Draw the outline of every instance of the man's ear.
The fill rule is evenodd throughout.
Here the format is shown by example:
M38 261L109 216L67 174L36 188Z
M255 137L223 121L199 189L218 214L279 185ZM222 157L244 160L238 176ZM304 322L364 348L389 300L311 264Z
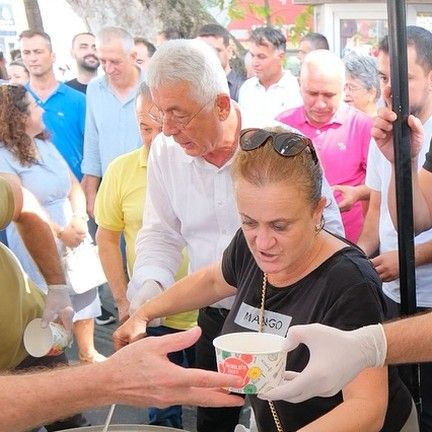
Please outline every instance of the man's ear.
M285 52L281 51L278 54L279 59L282 65L284 65L285 59Z
M216 100L216 105L218 117L220 121L222 121L226 120L230 112L231 104L231 100L229 95L225 94L218 94Z

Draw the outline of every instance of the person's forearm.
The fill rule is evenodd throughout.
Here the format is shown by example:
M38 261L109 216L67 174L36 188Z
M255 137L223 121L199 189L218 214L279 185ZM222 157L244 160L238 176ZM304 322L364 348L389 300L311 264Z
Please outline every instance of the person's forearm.
M379 235L378 231L377 218L373 217L369 214L368 214L365 220L361 234L358 241L357 240L357 245L365 252L367 256L370 256L379 249ZM369 208L369 212L373 209Z
M0 415L0 431L5 432L20 431L28 429L36 425L46 424L59 418L63 418L92 407L101 406L108 404L108 399L111 389L108 390L109 376L103 373L103 369L94 364L83 367L57 369L52 371L33 374L13 375L0 377L1 381L0 404L7 411L7 415Z
M368 201L370 196L370 190L367 186L363 184L364 185L359 185L355 186L356 201Z
M65 284L65 278L63 270L52 230L54 229L42 208L33 195L23 188L23 205L20 213L15 221L17 227L24 244L35 262L48 285Z
M216 271L215 267L211 266L198 271L182 279L160 295L145 303L136 313L140 316L150 321L154 319L178 313L189 311L210 305L224 298L235 295L236 289L227 285L225 281L216 280L214 276Z
M87 216L86 201L86 197L84 193L83 189L80 184L71 173L72 182L71 189L69 196L70 201L73 212L74 215L85 219Z
M370 193L370 199L369 204L368 211L365 218L363 228L357 244L361 248L365 251L366 255L370 256L379 249L379 233L378 229L380 217L380 213L381 193L377 191L369 189Z
M386 364L391 364L410 363L432 361L432 313L425 314L385 324L384 329L387 341L387 351Z
M370 401L362 399L354 399L345 401L323 416L302 428L296 432L338 432L379 431L382 427L382 419L379 415L373 416L370 414L377 409Z
M364 251L367 256L371 256L374 252L378 250L379 246L379 239L375 229L368 229L373 227L368 227L364 225L362 233L357 243L358 246Z
M431 195L427 188L430 188L432 178L429 173L422 169L420 175L417 171L417 161L412 161L412 187L413 201L414 223L414 229L417 234L429 229L432 225L432 215L430 209L432 206L432 202L430 203L431 207L429 207L429 204L422 191L424 190L426 196ZM388 202L389 210L394 227L397 229L397 207L396 198L395 175L395 167L392 163L392 171L388 194Z
M100 259L109 285L116 303L118 305L126 301L127 281L123 266L123 262L120 247L120 233L114 233L116 238L109 239L108 240L104 234L101 235L101 229L99 226L96 237L99 251Z
M428 264L432 262L432 240L427 242L426 242L415 246L415 266L417 267L423 265Z
M98 187L100 183L100 178L95 176L86 174L83 178L81 184L82 188L84 192L87 204L87 213L92 217L94 217L94 204Z

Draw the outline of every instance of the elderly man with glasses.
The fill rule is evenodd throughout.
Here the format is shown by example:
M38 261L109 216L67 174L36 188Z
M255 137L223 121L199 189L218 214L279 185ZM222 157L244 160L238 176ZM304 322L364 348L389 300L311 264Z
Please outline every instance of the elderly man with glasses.
M204 42L195 40L175 40L164 43L154 55L147 71L147 81L151 91L154 104L150 114L161 123L163 132L153 142L148 159L148 186L142 228L138 235L136 245L136 259L131 280L128 287L128 297L131 302L131 312L172 285L174 277L182 258L182 249L186 247L190 262L190 271L195 271L219 259L240 225L232 188L231 171L233 156L237 149L241 127L241 116L239 108L230 98L225 73L216 55ZM212 341L219 333L232 304L232 297L200 310L198 322L204 333L196 345L196 367L217 370ZM198 407L197 430L201 432L209 431L232 432L238 422L239 408L204 409ZM343 233L340 216L327 183L323 192L329 199L324 216L327 228L334 232ZM117 345L130 341L117 341Z

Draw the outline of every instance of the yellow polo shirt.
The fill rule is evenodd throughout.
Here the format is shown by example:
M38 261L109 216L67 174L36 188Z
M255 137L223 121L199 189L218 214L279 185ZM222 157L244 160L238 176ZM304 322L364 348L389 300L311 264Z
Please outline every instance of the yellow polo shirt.
M129 275L131 276L135 259L135 243L138 232L142 225L142 219L146 194L148 149L144 146L138 149L118 157L110 163L104 175L97 194L95 204L95 216L97 224L105 229L117 232L123 232L125 237L127 262ZM196 325L197 311L193 311L170 316L165 319L164 325L171 328L182 330L188 329ZM188 260L185 256L176 276L176 281L187 274Z
M28 356L22 341L24 330L28 323L35 318L42 316L44 305L44 295L28 277L14 254L4 245L0 243L0 333L1 337L0 350L0 371L12 369L17 366ZM0 178L0 229L4 228L11 221L14 210L14 204L12 191L9 185L4 179Z

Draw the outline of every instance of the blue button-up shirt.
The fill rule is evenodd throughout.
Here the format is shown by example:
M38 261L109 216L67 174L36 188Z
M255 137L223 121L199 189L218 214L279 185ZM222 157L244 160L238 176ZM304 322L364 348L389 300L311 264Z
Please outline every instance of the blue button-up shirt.
M135 98L139 88L139 83L125 100L120 100L109 86L106 76L102 76L91 81L87 89L87 104L84 146L84 157L81 167L83 173L101 178L109 163L118 156L133 150L141 146L142 142L135 111ZM141 74L140 81L144 80L145 75Z
M84 129L85 123L86 101L85 95L73 89L61 82L50 96L44 102L29 85L25 86L35 99L38 104L44 109L43 120L47 129L51 135L51 140L60 153L66 161L74 174L79 180L82 178L81 167L83 156Z

